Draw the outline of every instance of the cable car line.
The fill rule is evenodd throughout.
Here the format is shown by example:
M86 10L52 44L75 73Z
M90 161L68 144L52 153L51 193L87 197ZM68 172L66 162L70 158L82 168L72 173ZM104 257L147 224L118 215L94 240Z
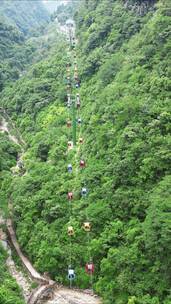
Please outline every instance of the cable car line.
M68 129L68 152L73 149L75 155L74 159L75 165L73 168L73 164L69 163L67 167L68 174L73 174L73 182L75 179L75 187L78 177L78 173L83 171L86 166L86 162L82 156L78 159L80 155L80 150L81 146L84 142L82 135L81 103L80 96L78 91L80 87L80 83L79 79L77 63L77 55L75 51L75 36L73 28L73 24L68 24L68 40L70 45L70 49L68 55L70 62L67 62L66 70L67 76L67 103L68 115L66 124ZM72 282L75 278L75 274L74 270L72 266L72 239L74 235L74 229L72 225L72 201L73 201L76 189L71 190L73 191L68 192L69 214L69 218L68 235L70 240L69 245L69 259L68 274L68 278L70 282L70 287L72 287ZM90 248L90 240L91 224L89 220L87 209L87 204L85 210L85 220L82 227L86 234L87 241L86 242L88 249L88 261L85 266L85 270L88 275L90 275L90 285L93 290L93 280L94 266ZM82 199L87 200L88 190L84 181L80 193ZM72 88L75 88L73 92L77 91L73 99ZM79 133L77 136L77 127L79 129ZM71 138L71 127L72 129L72 141ZM71 73L73 69L73 79ZM78 136L78 141L76 140Z

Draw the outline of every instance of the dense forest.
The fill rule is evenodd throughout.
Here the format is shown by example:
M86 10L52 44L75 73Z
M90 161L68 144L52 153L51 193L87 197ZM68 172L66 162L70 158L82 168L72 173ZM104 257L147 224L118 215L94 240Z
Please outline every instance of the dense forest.
M23 36L23 32L28 29L26 24L23 31L10 24L0 23L1 31L5 33L0 39L0 51L1 69L5 69L11 60L11 52L15 58L17 49L23 57L23 66L27 65L26 71L21 77L15 76L16 63L11 63L12 69L6 75L1 86L1 95L0 106L5 109L21 133L26 143L23 159L26 172L23 176L11 177L10 168L15 164L19 148L8 141L5 134L1 135L0 162L1 201L6 211L9 197L13 204L13 218L18 239L23 251L41 273L48 272L53 279L67 285L67 276L69 239L67 235L67 228L70 221L67 191L74 191L72 222L75 230L72 246L72 257L76 273L75 286L82 288L89 288L89 278L84 269L90 251L96 268L93 278L93 288L103 299L103 304L171 304L170 288L171 284L171 222L170 218L171 204L171 169L170 165L171 149L170 69L171 53L171 2L159 0L83 0L73 8L66 6L58 7L56 17L60 13L59 20L63 25L66 20L66 16L75 18L77 42L76 48L81 86L80 90L82 121L81 129L84 142L75 159L75 149L67 154L68 131L66 127L67 114L66 107L66 65L70 59L67 54L68 41L61 35L51 40L39 59L38 45L31 53L31 59L27 62L28 43ZM86 162L85 169L68 175L67 166L70 162L74 167L79 166L79 161L83 156ZM89 245L82 227L87 214L92 226ZM50 24L37 36L36 41L48 31L54 32L56 27ZM86 201L81 197L80 190L86 184L88 195ZM4 287L0 283L0 302ZM21 303L14 300L6 303ZM14 286L17 295L20 291ZM20 55L17 62L21 63Z
M15 26L24 34L29 35L32 30L41 26L49 21L50 17L48 12L42 4L43 3L39 0L33 1L21 0L23 1L18 0L12 1L14 0L1 0L0 11L0 16L1 16L5 17L10 24Z

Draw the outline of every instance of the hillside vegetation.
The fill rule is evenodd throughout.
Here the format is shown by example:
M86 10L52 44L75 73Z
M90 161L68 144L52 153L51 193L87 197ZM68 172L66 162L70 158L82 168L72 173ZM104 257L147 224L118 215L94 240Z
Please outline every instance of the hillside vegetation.
M159 1L86 0L81 2L81 6L75 16L78 40L77 50L81 84L81 98L82 128L84 143L80 149L76 165L74 151L67 153L68 132L66 126L67 113L66 108L66 64L69 60L66 53L67 45L62 39L57 45L55 51L50 54L48 58L34 65L27 75L3 91L1 102L18 126L27 144L24 160L27 172L24 176L15 178L11 185L8 193L11 197L14 207L14 219L18 239L23 249L40 272L48 271L52 278L63 283L67 282L67 268L69 261L69 239L66 234L69 221L69 208L66 194L74 188L73 213L72 223L76 232L73 240L72 251L73 262L76 272L75 284L82 288L89 288L89 278L85 273L84 267L88 257L87 239L81 227L87 213L92 223L90 250L95 264L94 288L103 298L105 304L167 304L171 303L170 287L171 275L170 270L171 240L170 204L171 198L170 184L171 180L170 155L171 148L170 73L170 56L171 52L170 27L170 3ZM68 176L67 169L68 163L72 163L74 167L79 166L80 157L86 158L86 168ZM85 182L88 189L87 201L81 198L80 191Z
M47 56L49 52L56 44L59 38L59 33L57 36L56 27L56 23L52 22L48 25L39 30L37 28L37 37L33 35L28 38L14 26L10 25L4 17L0 21L0 84L0 93L6 85L11 85L17 80L24 75L31 65L41 60Z
M17 284L14 279L12 279L7 270L5 263L7 256L4 250L0 246L0 303L5 304L24 304L24 300L22 298L21 291L17 285Z
M36 1L16 0L15 1L11 0L1 0L0 13L0 17L2 16L6 18L9 23L18 28L18 30L22 32L24 34L30 34L30 31L33 31L33 29L36 29L49 21L49 17L50 17L48 12L41 1L37 0Z

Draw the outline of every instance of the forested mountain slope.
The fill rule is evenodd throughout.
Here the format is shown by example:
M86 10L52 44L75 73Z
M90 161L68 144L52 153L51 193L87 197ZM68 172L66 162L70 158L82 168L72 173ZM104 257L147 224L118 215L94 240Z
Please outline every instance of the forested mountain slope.
M170 233L171 229L169 216L171 196L170 187L171 178L170 157L171 140L170 131L171 127L170 96L170 55L171 51L170 36L170 3L162 1L113 1L107 0L97 1L85 0L75 17L79 42L77 46L81 83L82 126L84 142L78 156L78 163L83 154L87 164L85 169L68 177L67 168L68 163L75 163L74 151L67 155L67 131L66 124L67 114L66 110L65 69L68 59L65 52L66 43L62 41L48 59L34 65L28 75L17 81L13 87L4 90L1 103L8 111L19 127L27 143L27 150L23 159L28 173L21 177L16 177L10 188L9 193L13 202L15 212L14 217L18 239L22 247L40 272L48 271L53 278L66 283L66 273L69 258L68 254L69 240L66 233L69 220L67 193L74 188L73 213L73 225L76 231L72 253L77 276L76 284L86 289L89 285L89 279L84 270L84 266L87 261L88 252L86 238L81 226L87 213L91 221L92 227L90 248L95 264L94 289L102 295L106 304L167 304L171 303L170 290L170 264L171 244ZM89 193L86 202L80 197L80 190L85 181Z
M55 22L52 22L40 30L37 29L36 37L33 36L27 37L14 26L10 25L6 18L1 18L0 21L0 91L2 91L5 86L11 84L21 77L28 69L30 65L39 61L46 56L56 43L59 35L56 35L56 26Z
M25 34L29 34L29 32L36 28L37 28L46 23L49 21L49 14L42 2L38 0L34 1L16 0L15 1L11 0L1 0L0 7L0 17L3 16L7 19L9 23L11 23L18 28L18 30Z
M36 35L37 37L43 35L48 27L49 15L41 1L20 1L2 0L0 4L0 92L4 87L5 85L15 81L21 76L28 65L33 62L35 57L36 57L38 61L42 58L40 48L44 47L44 52L46 48L44 43L44 46L41 39L37 44L32 40L28 40L28 34L31 38L31 36ZM36 50L39 55L39 59L37 57ZM46 40L46 45L48 44Z
M55 21L47 25L41 14L40 18L43 22L32 20L33 24L28 24L28 29L31 30L31 26L43 25L41 29L34 28L35 34L32 38L30 30L29 37L26 36L24 30L25 25L23 23L23 12L18 10L14 1L5 1L1 4L0 11L0 93L8 86L8 87L12 86L17 79L22 78L23 75L27 73L30 65L39 61L47 56L55 47L60 35L57 32ZM10 140L6 131L4 134L0 133L0 222L2 214L9 215L7 205L9 197L9 188L12 178L12 170L16 165L17 160L21 152L21 148ZM8 256L2 248L0 248L1 263L0 276L0 303L5 304L10 303L23 304L24 301L22 293L14 278L9 274L9 270L5 264ZM6 130L3 117L9 122L9 118L0 108L0 131L4 130ZM6 11L2 12L2 8L6 8L8 3L8 12L11 8L12 15L7 18L6 15ZM13 126L9 123L10 132L12 135L16 135L16 130L14 130L15 123L13 120ZM17 19L23 25L23 29L17 28ZM15 7L15 18L16 23L11 19L14 13L13 8ZM29 12L25 12L24 16L28 14L29 19ZM33 12L34 18L37 18ZM31 10L30 4L29 2L30 12ZM3 13L1 17L1 12Z

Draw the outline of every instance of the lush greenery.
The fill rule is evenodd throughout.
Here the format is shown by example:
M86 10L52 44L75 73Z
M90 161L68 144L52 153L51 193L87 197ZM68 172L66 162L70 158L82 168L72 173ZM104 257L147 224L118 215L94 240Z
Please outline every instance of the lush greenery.
M0 21L0 91L2 91L6 85L10 85L24 75L26 71L30 65L41 60L41 59L46 57L52 47L56 44L58 37L56 34L56 24L52 22L46 26L36 30L36 35L30 36L29 39L22 34L15 26L10 25L5 18L1 18Z
M14 279L12 279L7 270L5 263L7 256L5 252L1 246L0 247L0 304L24 304L24 300L22 300L22 297L21 292Z
M42 2L38 0L34 1L18 0L12 1L14 0L1 0L0 13L0 17L2 16L6 18L10 24L11 24L18 28L18 30L25 34L28 34L33 31L34 28L37 28L41 26L49 21L49 14Z
M48 25L49 15L41 2L41 1L32 2L26 1L20 1L2 0L0 8L0 91L2 91L5 86L10 84L18 79L23 75L30 64L42 59L53 43L52 39L56 41L54 30L53 28L53 36L51 31L52 25Z
M76 284L82 288L89 287L89 277L85 274L84 266L88 259L87 238L81 227L87 213L92 223L90 250L95 262L94 288L103 298L105 304L169 304L171 300L170 287L171 222L169 217L171 196L170 185L171 179L170 156L171 140L170 131L171 127L170 96L170 61L171 45L169 37L170 29L170 4L162 1L135 1L85 0L75 16L79 41L77 48L81 81L82 118L83 122L82 128L84 144L78 152L76 165L74 151L67 153L68 132L65 122L67 118L65 80L67 56L65 42L58 43L54 52L49 53L49 57L33 66L27 75L3 91L1 103L8 111L20 129L27 143L27 150L23 158L28 172L22 177L16 177L9 190L15 209L14 217L18 239L22 247L40 272L48 271L53 278L66 283L67 267L69 260L69 239L66 234L69 221L69 207L67 199L67 192L74 189L73 212L72 224L76 230L72 245L72 256L77 275ZM86 159L86 168L70 175L66 172L68 163L73 163L74 169L82 156ZM87 199L81 199L80 190L85 183L89 191Z

